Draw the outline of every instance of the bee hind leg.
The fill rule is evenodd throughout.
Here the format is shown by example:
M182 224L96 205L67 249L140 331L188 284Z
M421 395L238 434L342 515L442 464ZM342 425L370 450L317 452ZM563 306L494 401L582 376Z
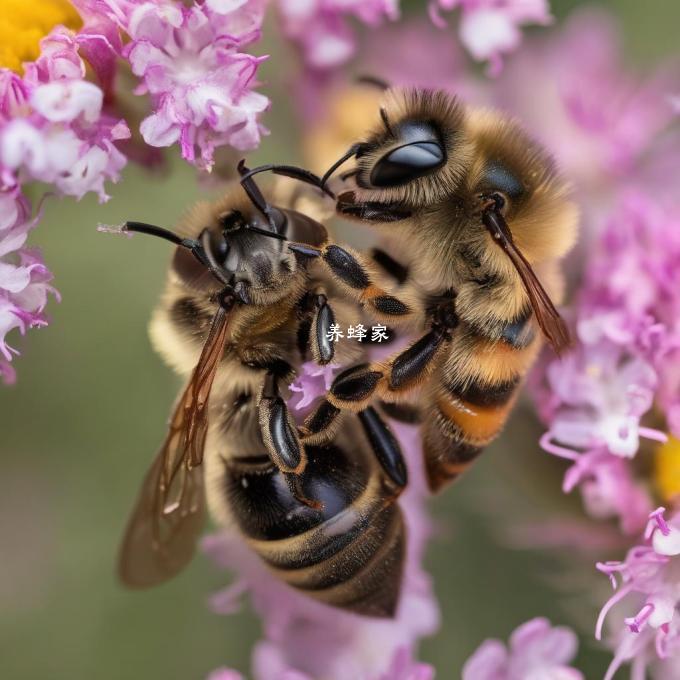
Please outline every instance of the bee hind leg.
M316 363L323 365L330 363L333 359L335 355L335 343L331 330L335 323L335 316L333 311L324 292L320 291L315 295L314 304L314 310L310 332L310 342L312 351L312 355Z
M306 496L303 490L301 477L305 469L307 460L304 447L298 434L297 428L283 399L279 394L278 383L279 378L275 372L267 371L258 406L260 427L264 445L273 464L281 471L292 493L298 501L314 509L321 509L321 503Z
M427 378L435 366L441 348L450 342L452 330L459 324L452 301L448 300L435 310L430 331L401 352L384 363L377 362L355 366L340 373L334 380L327 397L329 402L337 408L348 409L357 412L366 407L376 395L389 402L400 400L403 395L412 391Z
M373 407L369 407L358 413L359 419L376 457L386 475L386 481L391 493L386 501L391 502L397 498L406 486L408 481L408 472L398 441L387 424Z

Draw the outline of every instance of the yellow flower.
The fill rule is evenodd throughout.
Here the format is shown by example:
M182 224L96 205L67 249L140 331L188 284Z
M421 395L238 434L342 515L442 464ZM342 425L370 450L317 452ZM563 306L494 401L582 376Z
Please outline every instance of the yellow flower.
M674 437L670 436L668 441L659 448L654 458L654 476L657 488L664 501L669 501L680 494L680 440Z
M23 62L34 61L40 54L39 43L55 26L60 24L77 31L82 25L82 19L68 0L0 0L0 66L8 68L16 72L21 73Z

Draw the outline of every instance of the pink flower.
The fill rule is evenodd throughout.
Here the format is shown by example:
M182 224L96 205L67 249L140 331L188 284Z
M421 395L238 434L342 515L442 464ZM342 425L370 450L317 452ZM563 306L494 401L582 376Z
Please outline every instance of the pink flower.
M102 112L103 92L98 86L84 79L86 66L78 53L78 40L69 30L58 27L41 42L41 56L37 61L26 66L24 79L4 69L0 70L0 168L3 184L11 186L35 180L49 184L62 194L79 198L91 191L97 192L101 202L108 199L104 185L107 180L117 181L126 160L114 143L127 138L131 135L124 121L115 119Z
M596 637L600 640L605 619L613 607L624 600L630 599L638 603L637 613L623 620L628 631L622 631L616 636L617 646L614 658L604 679L610 680L624 661L636 658L643 665L657 657L662 660L680 656L680 630L675 612L680 602L680 586L677 575L680 564L680 515L676 514L667 522L664 517L664 507L650 513L644 544L631 548L623 562L598 563L597 568L608 575L616 592L603 606L596 627Z
M516 49L521 41L520 26L527 24L547 25L552 21L547 0L431 0L429 8L432 21L441 28L445 27L446 23L440 14L441 10L448 11L461 8L459 31L461 42L476 61L489 61L489 75L498 76L503 69L503 55Z
M179 142L183 157L205 169L212 168L215 147L228 144L240 150L249 150L257 146L265 130L259 122L259 115L268 108L270 100L252 90L258 65L267 57L255 57L240 50L260 38L264 0L230 1L213 0L188 7L165 0L132 3L122 0L95 0L96 6L129 35L130 41L122 50L123 56L129 60L133 73L141 79L137 94L150 93L153 113L142 121L140 129L146 143L155 147L164 147Z
M680 433L680 372L677 368L680 357L680 246L680 222L677 203L665 208L646 193L628 192L622 198L620 208L607 223L601 237L601 243L589 269L583 301L584 312L580 332L595 341L605 335L613 341L630 348L653 367L658 377L657 400L664 410L671 429L675 433Z
M563 627L552 627L546 618L535 618L519 626L511 635L508 648L498 639L488 639L481 645L465 664L462 671L462 680L581 680L584 676L577 670L568 665L576 655L578 643L576 635L570 629Z
M10 363L14 355L20 353L8 343L6 337L9 332L17 328L22 335L29 329L47 325L47 319L44 312L49 292L59 298L57 292L49 283L53 277L42 260L39 251L24 247L28 232L35 224L37 220L30 220L30 204L20 193L17 188L0 192L0 375L6 384L12 384L15 380L15 372Z
M563 487L565 494L570 492L579 485L585 508L590 516L597 519L619 518L622 532L629 535L638 533L646 524L647 517L651 509L651 499L644 485L634 479L630 466L627 462L603 449L597 449L573 456L573 464L565 473ZM545 449L562 457L566 457L566 451L543 439L542 444Z
M297 379L288 387L294 394L289 404L295 411L304 411L316 399L330 388L335 374L343 368L337 364L329 364L322 366L310 361L303 364L300 374ZM299 394L299 398L295 397Z
M577 347L561 360L551 360L542 371L543 379L537 390L539 411L550 428L541 441L545 450L574 462L564 477L564 490L569 491L580 484L588 513L601 518L619 516L624 532L637 531L650 507L649 495L634 478L633 470L625 460L636 456L641 436L663 442L665 435L640 423L654 404L661 408L672 431L677 432L680 425L680 371L677 367L680 356L680 227L675 210L662 208L646 194L629 192L622 196L620 206L606 223L592 250L576 311Z
M356 18L369 26L377 26L385 19L395 20L399 17L398 0L310 0L303 2L296 0L279 0L278 4L284 34L299 45L306 65L314 69L323 70L336 67L345 62L354 54L356 47L354 35L347 22L348 17Z
M322 604L290 588L271 574L238 534L224 530L204 540L204 548L220 565L237 573L237 580L212 598L212 608L220 613L230 614L237 610L242 596L249 593L253 607L262 620L264 638L256 645L253 656L253 675L256 680L308 680L322 676L331 680L431 680L431 668L412 660L418 639L433 632L438 627L438 611L429 578L421 566L426 542L430 534L430 523L425 511L426 485L421 469L420 439L417 428L391 423L409 465L409 483L399 501L407 526L407 551L400 602L395 619L379 619L364 617ZM316 389L316 397L326 389L320 375L308 377L312 364L305 364L303 380L309 393Z
M543 412L550 422L549 438L576 451L604 447L615 456L632 458L639 448L640 419L651 407L657 380L656 372L644 361L630 356L620 347L608 342L602 342L592 345L583 343L563 359L552 362L547 370L547 382L552 395L551 403L543 406Z

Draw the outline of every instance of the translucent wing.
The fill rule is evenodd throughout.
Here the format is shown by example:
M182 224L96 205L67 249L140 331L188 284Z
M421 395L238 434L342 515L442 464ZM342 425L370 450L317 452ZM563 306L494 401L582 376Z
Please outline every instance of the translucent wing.
M163 582L178 573L191 559L204 522L205 506L201 465L208 424L207 413L208 398L225 343L229 313L221 306L215 315L198 363L172 414L168 434L144 480L137 502L128 524L121 548L119 563L119 577L129 587L148 587Z

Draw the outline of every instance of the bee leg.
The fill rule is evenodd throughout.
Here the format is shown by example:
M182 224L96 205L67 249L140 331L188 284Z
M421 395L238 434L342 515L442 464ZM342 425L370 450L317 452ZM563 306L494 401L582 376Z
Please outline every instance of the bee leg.
M319 258L329 270L337 282L341 284L345 291L362 306L368 307L372 314L381 320L386 319L393 323L403 320L412 322L413 316L417 314L410 306L373 283L368 267L362 256L355 252L332 243L328 243L320 247L311 246L303 243L289 242L288 247L291 251L302 257L311 258Z
M336 377L331 386L328 399L336 408L346 408L356 411L367 405L376 393L387 401L392 401L391 396L413 389L425 378L435 365L435 359L441 347L451 339L451 332L459 323L452 304L452 300L436 309L431 331L412 344L385 364L378 363L355 366L342 372Z
M329 442L335 434L339 421L340 409L332 405L328 400L324 399L318 407L307 417L301 430L301 440L304 445L317 445Z
M396 499L408 482L408 476L407 469L398 441L385 422L373 407L369 407L358 413L363 429L380 464L388 479L388 483L393 493L389 498L390 503Z
M320 503L306 497L302 489L301 478L307 462L304 448L299 438L296 426L278 389L278 376L272 371L267 371L259 402L259 420L263 441L268 454L273 463L283 474L295 498L304 504L317 510L321 507Z
M371 400L385 376L382 366L370 364L359 364L343 371L335 377L327 397L328 401L337 408L358 411L363 409Z
M312 352L315 362L325 366L333 360L335 353L334 340L331 331L331 326L335 324L335 316L325 294L320 291L315 297L314 303L315 309L312 320L310 337Z

